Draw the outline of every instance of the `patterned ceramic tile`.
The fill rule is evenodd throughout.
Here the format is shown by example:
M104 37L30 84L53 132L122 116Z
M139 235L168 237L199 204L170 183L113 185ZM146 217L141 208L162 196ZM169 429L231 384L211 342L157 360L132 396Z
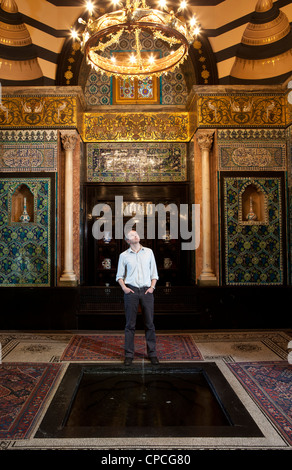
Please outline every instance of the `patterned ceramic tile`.
M50 178L0 178L0 199L1 203L0 210L0 285L5 286L50 286L51 256L51 249L50 228L51 224L50 215L50 202L51 182ZM22 184L31 192L33 199L33 219L26 223L13 220L12 207L12 198L13 194Z
M57 130L9 130L0 132L1 151L0 162L0 169L2 172L29 171L57 171Z
M87 148L88 174L88 181L110 182L125 181L141 182L154 181L182 181L186 179L186 148L185 144L147 143L126 143L122 144L112 143L90 143Z
M281 285L283 281L282 225L281 178L270 178L224 177L224 215L225 231L224 235L225 251L225 266L226 284L231 285ZM242 223L239 212L241 207L239 202L241 191L248 183L257 184L262 190L267 201L267 219L255 223L251 222Z

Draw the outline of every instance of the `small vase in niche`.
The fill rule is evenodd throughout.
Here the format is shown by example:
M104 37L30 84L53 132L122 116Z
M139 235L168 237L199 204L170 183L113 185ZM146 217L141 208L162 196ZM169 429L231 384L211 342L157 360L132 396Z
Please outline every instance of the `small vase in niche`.
M28 223L30 220L30 216L28 215L26 203L26 199L24 196L24 204L23 211L22 215L21 215L19 220L23 223Z
M167 229L165 235L162 236L162 239L164 239L165 243L169 243L171 239L170 231L168 230Z
M253 210L253 199L251 195L250 200L250 206L249 213L247 215L246 219L251 221L253 220L257 220L257 216Z
M104 234L103 239L105 244L109 244L110 243L112 238L111 237L111 232L109 231L108 231L104 232Z

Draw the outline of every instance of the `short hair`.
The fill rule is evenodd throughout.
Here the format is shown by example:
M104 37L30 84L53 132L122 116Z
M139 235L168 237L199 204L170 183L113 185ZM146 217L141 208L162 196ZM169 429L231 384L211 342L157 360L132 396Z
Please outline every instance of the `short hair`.
M124 238L126 242L127 240L128 242L129 238L128 236L131 231L136 231L132 229L130 230L129 230L126 232Z

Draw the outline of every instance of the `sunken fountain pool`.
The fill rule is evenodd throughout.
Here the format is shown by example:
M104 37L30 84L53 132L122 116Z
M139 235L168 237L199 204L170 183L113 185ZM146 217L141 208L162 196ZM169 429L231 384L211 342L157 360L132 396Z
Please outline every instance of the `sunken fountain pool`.
M144 362L127 368L119 364L114 365L74 363L69 365L36 434L35 438L149 437L261 437L262 433L215 363L181 363L161 364L157 367Z

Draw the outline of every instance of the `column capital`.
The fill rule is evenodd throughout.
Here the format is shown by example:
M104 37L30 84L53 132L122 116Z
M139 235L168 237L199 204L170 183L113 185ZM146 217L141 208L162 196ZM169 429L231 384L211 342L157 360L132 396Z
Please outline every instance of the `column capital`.
M76 131L74 130L61 130L60 132L63 146L65 150L74 150L76 143L78 135Z
M201 152L202 150L206 150L210 151L213 141L214 131L212 130L202 130L197 133L197 139Z

